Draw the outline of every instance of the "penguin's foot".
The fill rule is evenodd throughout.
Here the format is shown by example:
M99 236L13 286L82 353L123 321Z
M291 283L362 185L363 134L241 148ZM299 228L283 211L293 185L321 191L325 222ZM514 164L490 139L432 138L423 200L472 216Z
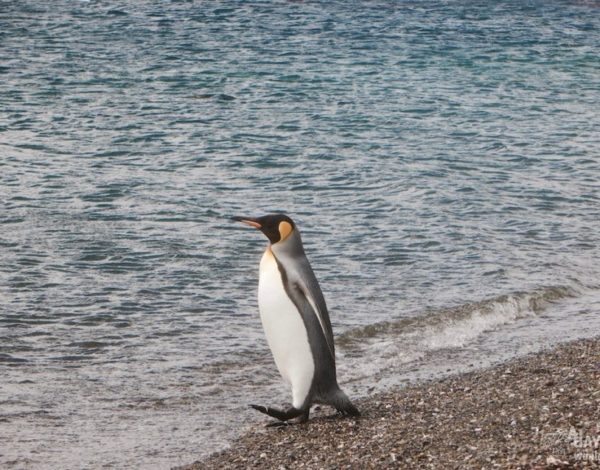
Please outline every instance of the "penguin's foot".
M310 412L310 409L307 409L298 419L296 422L299 424L304 423L306 423L308 420Z
M335 413L326 416L325 419L332 420L343 418L359 418L361 415L358 409L353 406L352 405L352 409L336 409Z
M348 401L342 409L342 407L336 408L338 413L344 416L358 417L360 416L360 412L354 405L349 402Z
M292 407L291 407L286 410L281 410L276 408L259 405L255 405L251 404L250 407L262 413L277 419L280 421L285 422L296 417L301 416L300 422L305 422L308 418L309 413L307 409L306 411Z
M338 410L337 411L341 416L348 417L360 417L361 415L358 409L354 407L352 409Z
M279 428L286 427L291 425L291 423L286 421L274 421L265 425L266 428Z

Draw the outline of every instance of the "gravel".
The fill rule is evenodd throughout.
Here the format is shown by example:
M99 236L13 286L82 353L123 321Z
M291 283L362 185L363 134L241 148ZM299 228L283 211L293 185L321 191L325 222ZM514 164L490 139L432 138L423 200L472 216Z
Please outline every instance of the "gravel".
M363 414L358 420L329 414L330 408L318 409L308 423L292 425L280 428L265 428L263 423L258 424L229 448L190 465L177 468L184 470L221 468L238 469L330 469L429 468L449 469L482 468L549 468L600 468L600 339L564 343L553 350L525 357L488 369L407 387L376 395L357 402Z

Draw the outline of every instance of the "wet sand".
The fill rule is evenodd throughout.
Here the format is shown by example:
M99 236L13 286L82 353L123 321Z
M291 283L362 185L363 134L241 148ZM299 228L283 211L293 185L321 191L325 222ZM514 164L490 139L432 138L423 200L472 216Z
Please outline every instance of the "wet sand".
M387 392L357 402L363 414L359 419L333 417L327 406L313 413L310 422L278 428L265 428L263 423L258 424L226 450L179 469L192 470L216 468L330 469L399 468L600 468L600 339L593 339L564 344L552 350L524 357L490 368Z

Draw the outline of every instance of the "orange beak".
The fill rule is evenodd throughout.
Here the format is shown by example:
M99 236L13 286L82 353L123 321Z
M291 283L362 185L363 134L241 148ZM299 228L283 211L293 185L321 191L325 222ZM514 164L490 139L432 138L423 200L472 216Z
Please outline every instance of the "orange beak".
M241 222L252 227L259 229L262 227L261 224L256 221L256 219L248 217L242 217L237 216L230 218L235 221Z

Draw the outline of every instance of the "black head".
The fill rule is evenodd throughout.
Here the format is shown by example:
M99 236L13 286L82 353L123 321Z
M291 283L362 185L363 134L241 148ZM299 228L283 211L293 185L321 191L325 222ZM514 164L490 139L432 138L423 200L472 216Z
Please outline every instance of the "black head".
M272 244L285 240L295 229L295 225L291 218L284 214L270 214L258 218L246 217L232 217L232 220L241 222L258 229L265 234Z

